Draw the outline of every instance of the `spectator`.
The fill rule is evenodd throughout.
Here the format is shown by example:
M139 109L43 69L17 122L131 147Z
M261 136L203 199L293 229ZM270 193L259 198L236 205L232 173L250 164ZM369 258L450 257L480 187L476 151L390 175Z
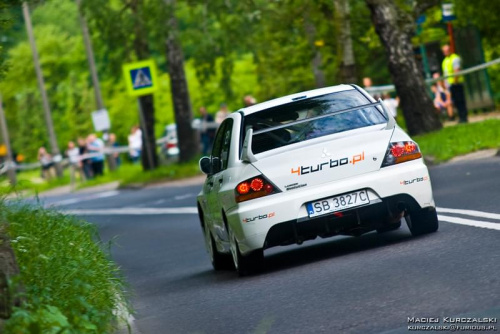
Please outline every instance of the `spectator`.
M244 100L244 103L245 107L248 107L256 104L257 101L256 100L253 96L249 95L246 95L243 100Z
M91 159L85 156L88 154L87 144L86 146L86 140L82 138L78 138L79 153L81 162L81 164L80 168L81 168L83 172L83 176L84 180L91 179L93 176L92 172Z
M109 134L109 147L112 148L117 148L120 146L116 139L116 135L114 133L110 133L112 134ZM110 155L114 158L115 162L115 166L118 168L121 164L120 153L116 152L114 152Z
M66 156L67 156L69 160L70 174L70 183L72 187L74 187L76 180L76 173L78 172L80 177L80 181L84 181L85 176L84 178L81 167L80 155L80 151L78 147L75 146L74 142L70 141L69 143L68 141L68 147L66 151Z
M229 112L226 104L224 103L223 102L220 106L220 110L216 113L215 118L215 122L220 125L229 114Z
M134 163L138 162L140 160L142 148L142 132L139 127L140 126L133 126L131 130L131 134L128 136L129 152L130 160Z
M435 85L438 97L435 93L435 99L438 98L439 105L439 109L446 112L450 120L453 120L455 118L454 114L452 101L450 92L446 86L445 82L442 80L438 80ZM440 77L440 74L436 72L433 75L433 79L436 79Z
M49 181L53 178L55 177L55 172L54 163L51 154L50 154L46 151L45 147L40 147L38 153L38 160L41 164L42 170L42 176L45 180Z
M375 100L378 100L380 96L376 94L372 94L371 90L372 86L372 81L370 77L365 77L361 80L363 81L363 85L366 91L371 95L372 95Z
M202 153L204 156L210 153L215 135L215 128L213 127L214 119L207 111L205 107L200 107L199 112L200 110L200 134L202 145Z
M463 76L459 75L460 76L450 77L445 79L450 89L451 97L453 103L457 109L460 123L467 123L467 112L468 114L466 103L464 88L463 84L464 80ZM460 71L461 67L461 60L459 56L454 53L450 51L450 46L447 44L442 47L442 51L445 57L442 63L443 76L449 76Z
M94 134L90 134L87 139L87 147L88 151L91 155L90 159L91 161L92 171L94 177L98 176L102 176L104 171L104 142Z
M397 116L397 108L399 105L399 99L398 97L394 98L391 97L389 93L384 93L383 96L383 101L386 107L393 117L396 118Z

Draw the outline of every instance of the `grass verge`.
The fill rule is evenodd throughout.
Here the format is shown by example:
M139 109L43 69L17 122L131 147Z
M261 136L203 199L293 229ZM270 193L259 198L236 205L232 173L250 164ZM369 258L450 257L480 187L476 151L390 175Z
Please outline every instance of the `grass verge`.
M99 242L95 226L79 219L37 206L22 204L6 204L0 200L0 220L11 239L11 244L16 255L20 270L18 281L11 283L15 285L22 281L24 302L21 307L14 308L14 312L6 324L5 330L9 333L109 333L113 331L113 323L117 320L114 314L118 301L125 300L123 279L117 265L112 262L103 244Z
M454 157L483 149L496 148L500 148L500 120L496 119L492 119L474 123L458 124L454 126L446 127L439 131L414 137L423 152L424 156L431 156L435 158L437 162L444 162Z
M152 171L145 172L140 164L124 164L114 171L106 170L105 175L83 182L77 181L77 188L86 188L112 182L119 182L121 186L125 186L135 184L140 184L140 185L158 182L180 179L195 176L201 174L198 167L198 158L189 162L173 164L162 166ZM69 170L65 170L63 178L59 179L54 179L48 182L40 179L40 170L33 171L24 171L18 174L18 183L15 187L11 187L5 175L0 180L0 195L15 192L28 195L32 195L38 193L62 186L68 186L70 182Z

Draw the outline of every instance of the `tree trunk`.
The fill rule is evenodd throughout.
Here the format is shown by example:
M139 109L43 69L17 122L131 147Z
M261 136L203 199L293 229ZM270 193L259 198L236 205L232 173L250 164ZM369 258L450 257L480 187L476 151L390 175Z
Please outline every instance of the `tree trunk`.
M320 46L316 45L317 32L316 28L313 23L310 19L308 13L310 12L306 9L304 12L304 28L309 44L312 48L313 56L311 60L311 65L313 72L315 80L315 84L316 88L321 88L326 86L326 82L324 72L321 67L322 65L322 56L320 50Z
M177 131L180 153L179 162L186 162L194 158L199 150L199 141L196 136L196 132L192 129L191 124L193 119L192 115L190 99L184 68L184 58L182 48L178 38L178 32L179 32L177 19L175 15L175 0L165 0L168 12L167 24L168 28L168 34L166 43L168 66L175 117L177 126Z
M158 158L156 150L155 127L155 120L154 99L153 95L147 95L139 97L139 103L144 117L144 125L141 121L141 126L143 137L143 142L141 158L142 165L144 170L150 170L155 169L158 165ZM131 0L130 7L135 19L133 47L137 57L140 60L147 60L150 56L150 52L147 40L147 35L144 29L140 11L142 4L142 0ZM151 147L152 165L148 156L148 147L147 143L149 143L149 149Z
M408 131L411 136L438 130L442 127L432 101L428 93L422 74L419 70L414 56L412 44L410 39L414 31L414 17L398 8L393 0L365 0L371 12L371 16L377 33L386 50L389 66L389 70L398 95Z
M336 19L338 27L339 36L338 41L338 49L341 56L341 63L339 71L342 83L351 84L357 82L356 67L353 49L352 37L350 21L350 13L349 0L334 0L334 2L336 13Z

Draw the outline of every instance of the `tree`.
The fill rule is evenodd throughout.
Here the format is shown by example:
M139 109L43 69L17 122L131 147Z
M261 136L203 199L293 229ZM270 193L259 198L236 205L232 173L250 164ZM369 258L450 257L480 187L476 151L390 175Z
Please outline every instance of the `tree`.
M411 9L405 8L399 5L393 0L365 0L371 12L371 17L377 33L386 50L390 73L400 99L400 103L409 133L413 135L439 130L442 126L436 113L431 99L429 95L422 75L415 60L411 38L415 31L415 19L427 9L438 4L440 0L427 0L415 1Z
M198 153L198 141L196 140L195 133L191 126L192 118L191 104L189 94L184 67L184 58L182 48L178 38L179 30L177 19L175 12L175 0L165 0L167 12L167 29L166 47L169 75L170 75L171 89L175 115L180 154L179 159L180 162L186 162L192 159Z
M356 68L356 64L354 55L351 28L350 7L349 0L334 0L336 12L335 16L338 27L338 50L341 55L341 60L339 72L343 82L346 83L357 83Z

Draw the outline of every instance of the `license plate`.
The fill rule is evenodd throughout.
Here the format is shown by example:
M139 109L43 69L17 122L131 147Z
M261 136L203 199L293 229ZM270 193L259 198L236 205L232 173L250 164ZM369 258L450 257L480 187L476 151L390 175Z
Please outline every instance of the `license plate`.
M363 190L354 192L333 197L313 202L308 203L306 204L309 216L310 217L314 217L326 214L344 210L355 207L371 203L366 190Z

